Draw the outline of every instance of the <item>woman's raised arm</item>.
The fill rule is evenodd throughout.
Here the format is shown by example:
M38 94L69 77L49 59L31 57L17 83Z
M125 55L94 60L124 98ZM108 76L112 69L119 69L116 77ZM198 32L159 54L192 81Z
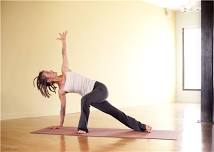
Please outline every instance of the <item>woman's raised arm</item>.
M66 44L67 46L66 41L67 35L67 31L66 31L62 33L59 33L59 37L56 39L59 40L62 42L62 59L63 63L62 61L61 71L64 77L65 75L66 77L66 72L67 72L69 68L67 54L67 48Z

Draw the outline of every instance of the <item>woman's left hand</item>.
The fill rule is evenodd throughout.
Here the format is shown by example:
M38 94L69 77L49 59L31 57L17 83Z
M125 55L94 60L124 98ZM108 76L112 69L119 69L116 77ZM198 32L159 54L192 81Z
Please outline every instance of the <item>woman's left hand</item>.
M47 127L50 129L59 129L63 127L59 125L57 126L53 126Z
M66 37L68 32L66 31L62 33L59 33L59 38L58 36L57 40L62 40L60 41L64 42L66 41Z

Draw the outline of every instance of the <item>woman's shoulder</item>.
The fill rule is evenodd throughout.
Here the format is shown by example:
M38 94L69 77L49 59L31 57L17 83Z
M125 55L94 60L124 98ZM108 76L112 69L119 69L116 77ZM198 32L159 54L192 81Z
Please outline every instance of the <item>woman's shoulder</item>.
M70 69L68 69L65 74L66 75L73 73L74 72Z

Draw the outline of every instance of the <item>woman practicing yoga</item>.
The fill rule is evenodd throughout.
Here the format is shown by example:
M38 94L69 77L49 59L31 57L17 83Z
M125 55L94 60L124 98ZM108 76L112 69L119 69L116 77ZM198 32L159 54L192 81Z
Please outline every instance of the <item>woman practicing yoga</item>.
M36 78L35 77L37 87L41 93L45 97L50 97L50 91L56 93L56 88L55 84L59 87L58 92L59 98L61 102L60 119L60 125L49 127L52 129L58 129L62 127L64 122L65 113L66 107L66 93L77 93L82 96L81 101L81 113L77 133L82 134L87 133L88 131L87 127L90 110L90 105L112 116L128 127L136 131L151 132L152 127L148 125L143 124L135 119L127 115L123 112L111 105L106 99L108 96L108 92L107 88L103 83L93 80L69 70L68 63L66 45L66 41L67 31L59 34L58 40L62 41L62 58L63 60L61 70L62 74L57 76L57 72L52 71L42 70Z

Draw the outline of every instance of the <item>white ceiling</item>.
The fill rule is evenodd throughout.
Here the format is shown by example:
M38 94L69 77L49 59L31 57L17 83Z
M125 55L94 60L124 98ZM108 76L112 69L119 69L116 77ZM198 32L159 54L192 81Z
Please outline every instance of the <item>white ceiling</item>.
M151 4L156 5L160 7L166 8L178 11L200 11L200 0L143 0L143 1Z

